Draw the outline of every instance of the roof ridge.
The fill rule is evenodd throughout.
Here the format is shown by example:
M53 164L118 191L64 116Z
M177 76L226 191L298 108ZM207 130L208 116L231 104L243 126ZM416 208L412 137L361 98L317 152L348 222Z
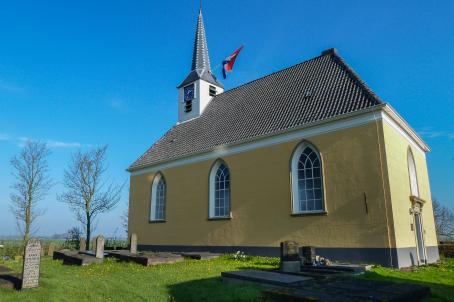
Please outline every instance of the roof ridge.
M324 51L319 55L315 57L306 60L292 65L279 70L273 72L263 76L237 86L223 92L217 95L213 98L213 100L218 96L231 92L249 84L251 84L255 82L266 78L281 72L283 72L290 69L317 59L324 56L328 55L330 53L324 53L331 50L335 48L331 48Z
M339 54L336 48L329 48L323 51L322 51L320 55L292 65L271 73L250 81L225 91L215 96L212 101L216 99L218 96L227 94L245 86L266 78L281 72L294 68L298 66L312 61L320 58L324 56L332 56L337 59L341 66L350 74L352 79L358 84L359 84L361 88L365 90L369 96L379 103L386 103L380 99L378 95L367 85L365 81L361 79L354 69L348 65L345 61Z
M378 103L385 103L366 83L358 74L355 70L346 63L344 59L340 56L335 48L332 48L325 51L328 52L332 54L334 58L338 60L338 62L348 73L351 77L361 88L365 90L368 95Z

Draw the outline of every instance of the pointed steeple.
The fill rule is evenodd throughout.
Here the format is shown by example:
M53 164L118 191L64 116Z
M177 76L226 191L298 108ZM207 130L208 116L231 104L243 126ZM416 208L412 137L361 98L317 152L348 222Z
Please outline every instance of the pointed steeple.
M190 72L183 82L176 87L179 88L185 86L197 80L201 79L207 82L218 86L223 88L223 86L212 73L211 69L206 36L204 24L203 20L202 7L200 2L200 7L198 16L193 48L193 52L191 70Z
M192 63L191 71L198 69L207 69L205 70L211 72L210 63L204 25L202 12L202 8L200 7L197 23L197 26L195 36L193 52Z

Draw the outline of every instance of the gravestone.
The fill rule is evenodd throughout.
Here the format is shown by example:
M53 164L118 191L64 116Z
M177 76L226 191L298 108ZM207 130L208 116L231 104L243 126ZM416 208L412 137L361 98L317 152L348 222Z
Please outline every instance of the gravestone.
M45 249L43 245L41 248L41 257L45 256Z
M91 245L91 250L96 251L96 238L98 237L94 237L92 240Z
M283 241L285 242L281 242L280 249L280 257L281 261L298 261L300 260L299 253L299 249L298 244L294 241Z
M294 241L285 241L280 243L280 267L283 272L299 272L301 268L301 262L299 254L299 249L298 244Z
M303 259L303 263L306 265L313 265L316 261L316 252L315 247L311 246L303 246L301 249Z
M130 237L130 253L132 254L136 254L137 252L137 235L136 233L132 233Z
M85 237L81 237L80 240L79 247L79 251L82 252L86 252L86 241Z
M54 256L53 255L55 248L55 243L53 242L52 241L49 245L48 250L48 254L46 255L50 256Z
M38 238L31 238L27 243L25 247L24 256L23 268L22 279L22 284L21 288L23 289L34 288L39 286L40 264L41 248L41 244Z
M101 259L103 259L104 255L104 237L101 235L100 235L96 237L96 242L95 257Z

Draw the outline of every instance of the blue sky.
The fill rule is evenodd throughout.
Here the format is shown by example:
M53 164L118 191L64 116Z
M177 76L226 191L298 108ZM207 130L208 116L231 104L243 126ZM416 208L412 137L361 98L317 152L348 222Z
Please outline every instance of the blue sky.
M39 234L63 233L77 223L65 205L56 201L55 195L62 190L61 181L64 169L72 153L81 148L104 144L109 144L109 169L111 178L120 183L129 178L125 169L177 120L177 86L189 71L199 1L90 1L4 1L0 14L0 235L17 234L15 222L8 208L11 181L9 159L19 151L22 139L31 138L48 142L52 152L50 159L52 177L57 183L41 206L48 211L38 220ZM324 49L335 47L346 60L381 98L390 103L423 137L432 149L428 160L433 197L454 208L454 76L454 1L313 1L205 0L203 6L209 50L214 72L220 77L220 62L241 44L246 44L229 78L223 82L227 89L318 55ZM101 215L96 232L111 236L118 227L117 235L121 233L120 215L126 207L127 194L126 190L122 202L112 213Z

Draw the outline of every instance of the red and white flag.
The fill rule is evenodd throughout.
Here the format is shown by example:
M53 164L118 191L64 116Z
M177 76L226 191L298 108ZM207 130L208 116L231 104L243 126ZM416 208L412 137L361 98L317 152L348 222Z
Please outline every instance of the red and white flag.
M222 62L223 68L222 72L223 74L223 78L226 79L226 72L231 72L236 59L240 51L242 50L243 46L243 44Z

